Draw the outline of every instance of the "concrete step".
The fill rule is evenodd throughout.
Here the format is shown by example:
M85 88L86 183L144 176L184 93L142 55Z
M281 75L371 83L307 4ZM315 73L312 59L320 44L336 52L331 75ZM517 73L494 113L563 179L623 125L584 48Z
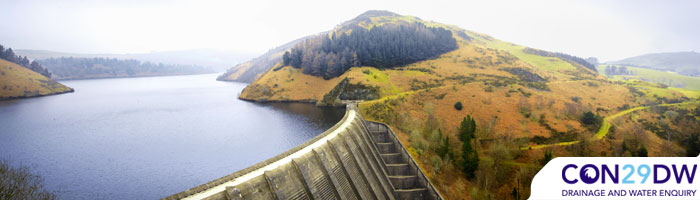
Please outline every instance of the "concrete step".
M385 164L393 164L406 163L403 158L403 156L399 153L389 153L387 154L380 154L383 159Z
M413 175L410 175L406 176L390 176L388 177L392 183L395 189L409 189L416 188L417 186L417 176Z
M370 135L372 135L375 142L380 143L393 142L389 139L389 135L388 132L384 131L379 131L381 132L374 132Z
M398 199L406 200L411 199L426 199L427 197L427 188L415 188L411 189L398 189L396 190L398 197Z
M404 163L400 164L386 164L387 172L389 176L401 176L410 175L411 173L408 163Z
M395 148L394 143L388 142L384 143L376 143L380 154L398 153L398 150Z

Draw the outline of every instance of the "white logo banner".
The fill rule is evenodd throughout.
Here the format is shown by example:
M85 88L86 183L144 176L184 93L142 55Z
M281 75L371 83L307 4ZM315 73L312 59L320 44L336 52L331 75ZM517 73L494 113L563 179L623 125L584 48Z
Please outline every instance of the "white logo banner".
M699 173L700 157L571 157L560 157L552 160L535 176L532 182L530 199L691 199L700 200L700 177Z

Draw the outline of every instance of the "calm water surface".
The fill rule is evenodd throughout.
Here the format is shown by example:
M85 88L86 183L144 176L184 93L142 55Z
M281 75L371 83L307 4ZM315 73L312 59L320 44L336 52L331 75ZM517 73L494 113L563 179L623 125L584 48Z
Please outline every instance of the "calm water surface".
M0 101L0 158L8 161L13 166L27 166L34 173L44 178L45 187L57 194L60 199L157 199L176 193L231 173L281 153L314 137L340 120L344 113L344 109L318 108L309 104L258 104L238 100L237 96L246 85L239 83L221 82L215 81L216 74L206 75L63 81L61 82L75 89L76 93L20 100Z

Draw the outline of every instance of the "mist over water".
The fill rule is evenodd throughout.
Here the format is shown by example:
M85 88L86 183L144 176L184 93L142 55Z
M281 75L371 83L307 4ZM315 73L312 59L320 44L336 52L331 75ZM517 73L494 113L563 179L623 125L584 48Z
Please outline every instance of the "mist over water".
M0 101L0 159L8 160L12 166L27 166L34 173L43 177L45 186L61 199L157 199L185 190L239 170L283 152L314 137L340 120L345 112L342 108L318 108L310 104L259 104L237 100L238 94L246 84L215 81L216 74L203 75L62 81L75 89L75 93L19 100Z

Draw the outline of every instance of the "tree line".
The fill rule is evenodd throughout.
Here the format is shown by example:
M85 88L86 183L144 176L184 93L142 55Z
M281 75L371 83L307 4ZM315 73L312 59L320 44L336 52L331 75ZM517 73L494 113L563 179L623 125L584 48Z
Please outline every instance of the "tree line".
M38 73L42 75L50 78L52 75L50 72L35 60L34 61L30 61L26 56L23 57L15 54L12 48L5 49L1 44L0 46L0 59L3 59L17 64Z
M328 79L341 75L351 67L362 66L371 66L379 68L389 68L408 64L437 56L457 48L456 40L452 36L452 32L443 28L428 27L421 23L414 23L410 24L388 24L372 28L368 30L358 26L351 27L349 32L337 34L334 32L329 35L323 35L314 37L298 44L283 55L283 64L302 69L303 73L321 77Z
M633 75L633 71L631 71L627 70L627 67L623 66L618 67L614 65L607 65L604 70L606 75Z
M597 72L597 70L594 64L589 63L586 59L578 57L563 53L555 52L551 52L530 48L525 48L523 51L526 53L543 56L548 57L556 57L561 59L579 64L593 71Z
M130 59L102 58L104 57L90 58L61 57L59 58L51 58L43 59L36 61L41 63L53 72L57 79L101 78L110 77L124 77L139 76L162 75L194 74L210 72L212 70L200 66L188 65L180 65L146 62L142 62L138 60Z

